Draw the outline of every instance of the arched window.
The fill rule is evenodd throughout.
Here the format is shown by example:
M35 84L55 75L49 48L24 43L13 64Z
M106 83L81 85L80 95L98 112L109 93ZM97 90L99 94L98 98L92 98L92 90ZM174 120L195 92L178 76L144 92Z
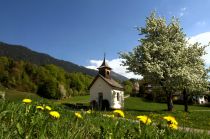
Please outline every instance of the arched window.
M107 72L107 76L108 75L111 73L109 71L105 71Z
M117 94L117 101L121 100L120 99L120 96L118 92Z

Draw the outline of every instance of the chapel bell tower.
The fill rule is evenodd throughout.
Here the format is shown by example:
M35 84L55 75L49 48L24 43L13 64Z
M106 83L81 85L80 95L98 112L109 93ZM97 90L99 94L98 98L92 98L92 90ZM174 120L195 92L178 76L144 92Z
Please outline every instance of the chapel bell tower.
M102 65L98 68L99 72L99 74L108 79L111 79L110 72L111 74L111 69L108 65L105 60L105 53L104 55L104 59Z

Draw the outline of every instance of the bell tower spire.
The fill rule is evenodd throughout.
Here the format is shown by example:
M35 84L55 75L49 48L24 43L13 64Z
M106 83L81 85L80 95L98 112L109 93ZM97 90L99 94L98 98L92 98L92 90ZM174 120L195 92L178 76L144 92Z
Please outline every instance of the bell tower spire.
M99 74L106 78L110 79L111 78L110 73L111 73L111 69L106 62L106 58L105 60L106 55L104 52L104 57L103 61L101 65L98 69L99 70Z
M104 53L104 60L105 62L106 54L106 53Z

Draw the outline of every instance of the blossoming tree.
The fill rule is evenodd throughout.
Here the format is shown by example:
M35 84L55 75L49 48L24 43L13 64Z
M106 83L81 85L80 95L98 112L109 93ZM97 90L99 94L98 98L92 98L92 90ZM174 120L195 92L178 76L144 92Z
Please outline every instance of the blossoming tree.
M146 27L138 27L137 29L142 36L139 41L141 44L134 48L132 52L124 53L120 53L120 57L124 59L123 64L124 66L128 66L128 70L141 75L145 78L149 77L148 79L161 85L167 97L167 102L168 110L172 111L173 107L173 103L172 98L173 94L177 91L183 91L186 95L186 90L194 89L199 88L204 88L207 81L206 78L207 75L202 57L205 53L205 46L202 46L198 43L193 44L189 44L183 31L180 25L178 20L174 18L171 19L170 23L167 24L165 18L159 17L153 12L150 16L146 18ZM184 98L187 99L187 97Z

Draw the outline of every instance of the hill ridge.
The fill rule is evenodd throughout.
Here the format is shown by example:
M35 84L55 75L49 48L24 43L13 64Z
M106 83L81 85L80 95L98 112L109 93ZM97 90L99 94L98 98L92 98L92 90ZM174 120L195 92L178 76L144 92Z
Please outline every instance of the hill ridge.
M89 69L83 66L78 65L72 62L63 60L57 59L52 56L51 56L48 54L40 52L37 52L26 47L21 45L9 44L2 42L0 42L0 56L4 56L9 57L15 60L21 60L29 62L34 64L41 65L49 64L53 64L57 66L61 67L68 72L81 72L88 75L92 76L96 76L98 72L98 71L91 69ZM114 72L111 73L112 78L116 80L123 81L127 80L128 78Z

